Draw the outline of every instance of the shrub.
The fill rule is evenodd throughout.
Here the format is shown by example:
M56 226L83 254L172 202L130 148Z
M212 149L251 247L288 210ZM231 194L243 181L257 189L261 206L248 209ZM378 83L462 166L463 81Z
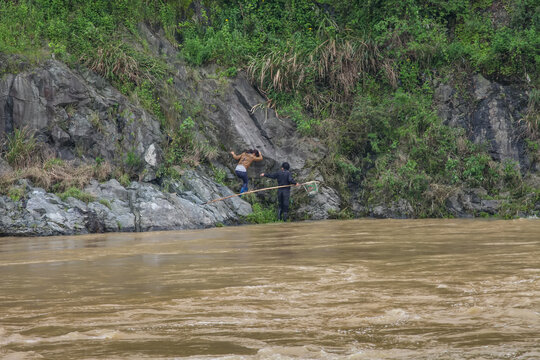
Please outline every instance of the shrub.
M130 185L131 181L130 177L128 174L124 173L118 177L119 184L120 183L123 187L127 187L126 188Z
M253 212L246 216L247 221L254 224L261 224L273 222L277 221L277 217L276 212L273 208L264 208L261 204L256 202L252 206Z
M225 169L223 169L212 166L213 167L211 167L214 174L214 179L217 183L221 184L225 184L226 176L227 173L226 173Z
M142 160L139 155L136 154L135 150L130 150L132 151L128 151L126 155L125 162L124 162L128 170L135 172L139 169L142 164Z

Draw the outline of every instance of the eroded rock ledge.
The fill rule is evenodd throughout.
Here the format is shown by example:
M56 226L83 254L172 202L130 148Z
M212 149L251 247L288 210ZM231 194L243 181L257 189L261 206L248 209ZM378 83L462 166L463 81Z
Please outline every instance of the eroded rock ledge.
M128 232L204 228L226 224L237 224L242 222L243 217L252 212L251 205L238 197L225 201L204 205L204 203L218 196L227 196L233 194L230 189L215 182L198 171L188 170L179 181L170 182L167 192L152 183L133 182L126 188L114 179L101 184L94 181L83 190L96 199L88 203L70 197L63 201L56 195L35 187L25 180L21 181L21 186L25 186L26 198L21 201L14 201L6 196L0 196L0 228L4 236L31 236L64 235L123 231Z

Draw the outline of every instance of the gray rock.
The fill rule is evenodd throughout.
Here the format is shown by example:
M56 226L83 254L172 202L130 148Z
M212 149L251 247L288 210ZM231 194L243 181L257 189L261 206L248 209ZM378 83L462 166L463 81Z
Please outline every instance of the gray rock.
M182 178L184 188L191 192L203 203L219 198L229 196L234 194L230 189L223 185L218 184L201 173L191 170L185 172ZM204 206L208 209L216 210L222 214L221 218L226 219L225 213L236 213L241 216L245 216L251 213L252 211L251 205L239 197L232 197L232 198L222 201L212 203Z
M0 177L8 175L14 172L12 168L4 159L0 157Z
M87 233L84 218L78 208L70 208L64 203L54 194L46 193L43 189L35 188L28 194L28 199L24 211L35 221L32 223L37 223L42 224L42 229L40 229L40 235L61 234L72 234L77 233L82 234Z
M142 231L203 228L223 224L234 224L242 221L242 217L251 213L251 206L239 198L204 205L208 200L233 194L230 189L216 183L201 173L193 170L186 172L181 181L175 186L182 191L170 193L162 192L155 184L132 182L127 189L114 180L101 184L94 181L83 190L95 196L96 200L87 204L71 197L63 201L55 195L38 188L33 188L24 181L18 186L28 186L28 200L15 202L5 196L0 196L0 235L53 235L82 234L90 232L129 231Z
M94 180L84 189L85 192L91 194L97 199L114 200L125 202L129 200L128 190L126 190L116 179L112 179L104 183L100 183Z
M300 207L297 211L297 217L316 220L329 219L330 214L339 212L341 203L339 196L334 189L327 187L320 187L318 193L308 198L308 203Z
M23 236L36 236L53 235L53 233L44 220L36 219L27 212L24 208L24 203L21 201L14 202L9 197L0 195L0 236L8 236L12 235Z
M493 215L497 214L501 206L505 202L501 200L484 199L487 197L487 191L482 188L475 188L473 189L465 189L459 190L447 199L446 204L447 210L453 215L457 217L471 217L481 213L485 213Z
M523 124L519 121L525 112L527 105L527 96L524 90L516 87L502 85L488 80L478 74L473 77L472 86L470 90L470 96L474 98L474 103L462 96L453 96L458 93L446 84L439 85L436 89L434 97L438 108L438 113L447 125L464 128L470 140L479 144L486 144L493 159L500 162L511 161L519 163L522 169L527 168L530 164L522 134L524 133Z
M499 210L502 203L502 201L500 200L481 200L480 205L480 210L483 212L493 215L497 214Z
M120 223L118 215L106 206L100 203L96 202L89 203L88 209L96 215L92 219L92 227L102 230L97 232L108 232L129 231L133 231L134 227L133 214L131 217L132 221L124 226ZM123 207L119 209L124 210Z
M464 217L466 213L458 194L457 194L450 196L446 201L446 207L449 212L453 215L457 217Z
M411 205L406 199L400 199L391 203L390 206L384 205L379 205L374 207L369 211L369 215L376 218L394 218L398 219L413 218L414 216L414 210Z
M492 83L481 75L477 73L474 77L473 75L474 91L475 97L477 101L486 99L493 89Z
M61 147L65 146L70 140L71 139L69 134L58 126L59 125L55 125L51 131L51 135L56 145L56 146Z
M142 160L139 171L144 172L144 180L150 181L155 179L155 174L162 156L162 150L160 146L162 139L159 122L144 110L134 104L100 77L88 71L78 72L55 60L49 60L32 71L26 71L0 79L0 138L16 129L26 127L37 132L44 140L53 139L52 144L45 142L59 156L69 159L76 153L84 158L94 159L100 157L113 163L120 164L124 161L127 153L131 152Z
M444 84L443 84L436 88L434 95L437 100L444 103L451 101L454 90L451 86Z

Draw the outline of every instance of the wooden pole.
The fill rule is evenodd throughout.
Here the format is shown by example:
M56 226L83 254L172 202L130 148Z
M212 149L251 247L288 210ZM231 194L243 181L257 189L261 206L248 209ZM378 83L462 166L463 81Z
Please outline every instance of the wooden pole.
M265 188L253 190L246 192L238 194L235 194L228 196L220 198L205 202L203 205L209 204L215 202L220 201L239 196L257 192L275 189L296 186L295 184L290 184L288 185L284 185ZM311 181L303 183L297 185L299 186L304 185L316 182L317 181Z

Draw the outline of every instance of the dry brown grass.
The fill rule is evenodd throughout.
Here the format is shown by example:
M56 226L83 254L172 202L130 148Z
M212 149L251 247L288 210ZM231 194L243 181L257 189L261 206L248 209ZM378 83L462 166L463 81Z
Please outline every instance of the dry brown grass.
M358 39L340 40L329 38L310 53L303 52L295 48L292 43L286 50L274 50L261 59L253 59L250 63L247 70L253 83L265 94L271 91L286 92L292 93L301 90L305 90L304 105L309 108L320 108L336 102L342 102L351 98L359 81L368 73L374 74L386 65L382 63L378 47L373 43L362 41ZM321 86L328 88L327 92L319 91ZM394 73L394 82L397 83L397 78Z
M182 163L195 167L199 165L202 161L207 160L213 160L217 158L218 154L218 150L206 142L201 140L202 141L194 141L192 148L190 148L182 158Z
M70 187L82 188L88 184L92 178L103 180L109 178L112 172L112 166L107 162L100 164L86 164L78 165L74 162L63 161L54 157L53 151L44 144L37 141L34 136L34 132L26 128L15 130L13 134L9 136L0 144L1 155L15 170L0 177L0 192L5 193L10 186L20 179L30 179L34 185L49 191L62 191Z
M55 191L53 192L63 191L71 187L83 188L93 179L104 181L111 177L112 172L112 167L107 161L99 165L85 164L76 166L74 162L55 161L50 159L43 163L17 168L14 172L0 176L0 189L7 189L19 179L29 179L35 186L43 188L48 191Z
M397 89L398 85L398 79L399 77L394 65L394 61L390 59L386 59L382 64L382 68L383 72L389 83L392 87L393 89Z
M357 39L353 41L347 40L342 40L328 39L317 48L310 56L310 63L314 65L317 71L317 80L328 83L331 88L338 91L346 98L350 96L354 91L358 82L365 73L374 73L379 68L379 48L372 43L361 41Z
M535 112L537 113L529 113L524 116L521 121L525 123L527 133L530 139L535 140L536 140L540 139L540 112Z
M462 155L464 154L468 154L470 150L469 147L469 141L463 136L459 136L456 141L457 149L458 150L458 154Z
M528 137L532 140L536 140L540 139L540 90L532 89L529 93L529 99L526 113L520 121L524 123Z
M540 111L527 111L527 113L521 118L520 122L524 124L527 135L531 140L536 140L540 139Z

